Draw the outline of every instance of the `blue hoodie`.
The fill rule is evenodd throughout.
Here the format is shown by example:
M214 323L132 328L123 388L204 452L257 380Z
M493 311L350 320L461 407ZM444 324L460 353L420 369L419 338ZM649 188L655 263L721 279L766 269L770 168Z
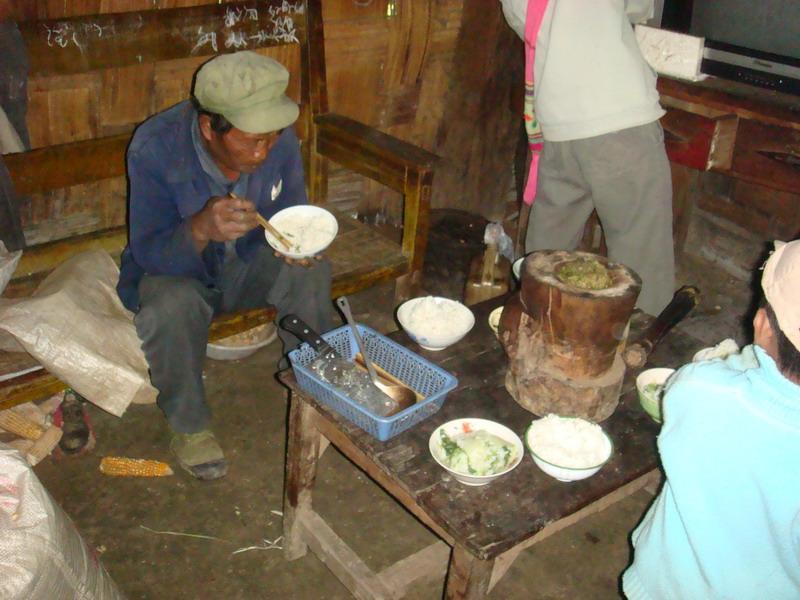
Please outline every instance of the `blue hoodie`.
M623 575L623 590L630 600L698 600L702 599L775 600L800 599L800 387L783 376L772 359L759 346L747 346L741 353L722 360L694 363L681 368L668 383L663 402L664 424L657 443L666 477L664 487L631 537L635 548L633 563Z
M190 217L201 210L213 195L192 140L192 127L198 115L190 101L185 101L143 122L136 132L127 151L127 166L130 185L129 200L129 243L122 255L120 277L117 290L124 305L133 312L139 308L138 284L144 274L192 277L210 287L215 286L219 279L225 255L225 244L211 241L201 253L195 249L190 230ZM293 129L289 126L282 133L262 165L249 176L246 198L255 203L258 210L266 219L286 207L307 203L299 144ZM256 228L235 242L236 253L245 261L251 260L258 247L266 243L262 229Z

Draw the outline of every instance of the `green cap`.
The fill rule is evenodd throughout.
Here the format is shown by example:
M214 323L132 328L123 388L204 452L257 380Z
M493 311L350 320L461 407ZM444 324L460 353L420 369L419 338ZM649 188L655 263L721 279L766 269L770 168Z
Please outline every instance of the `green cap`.
M289 126L297 120L299 113L298 105L285 95L290 73L282 64L275 60L250 51L220 55L205 63L197 73L194 86L194 97L205 110L223 115L233 126L245 132L257 134L273 132Z

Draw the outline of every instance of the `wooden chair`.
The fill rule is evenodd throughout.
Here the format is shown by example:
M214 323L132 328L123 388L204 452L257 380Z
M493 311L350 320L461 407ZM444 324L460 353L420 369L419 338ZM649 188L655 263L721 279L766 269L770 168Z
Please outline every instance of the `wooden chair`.
M281 58L296 56L297 70L290 68L301 113L297 126L302 146L309 198L318 205L326 203L329 160L401 193L403 205L402 239L398 243L354 219L339 215L340 233L327 253L334 267L333 295L349 294L381 282L397 280L397 296L406 297L419 280L428 232L430 194L436 160L433 154L328 109L321 0L294 2L270 0L257 3L257 12L250 1L175 9L87 16L53 21L33 21L20 24L31 58L31 77L84 77L98 74L102 86L126 69L139 69L195 59L242 48L242 39L249 49ZM22 195L43 194L116 178L124 184L126 148L135 123L118 127L123 133L44 147L4 157L18 192ZM4 295L13 298L30 294L38 283L63 260L87 249L104 249L117 259L127 240L126 227L121 223L71 235L27 248ZM42 370L0 382L0 409L55 393L66 385ZM208 335L212 341L274 319L274 311L262 310L221 316L215 320ZM0 374L36 364L30 356L0 352ZM223 40L235 41L227 48Z

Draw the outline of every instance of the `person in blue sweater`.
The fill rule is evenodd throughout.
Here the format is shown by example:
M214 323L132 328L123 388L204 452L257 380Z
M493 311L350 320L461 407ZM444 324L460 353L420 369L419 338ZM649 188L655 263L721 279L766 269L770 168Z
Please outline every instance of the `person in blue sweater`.
M800 597L800 347L800 240L785 244L779 242L764 267L761 283L765 301L754 317L754 344L727 358L689 364L680 369L668 382L663 400L664 425L657 440L666 479L662 489L632 535L634 550L633 562L622 576L623 591L630 600L732 599L741 600L786 600Z
M296 262L275 253L266 244L264 232L257 224L256 212L268 219L281 209L307 202L299 143L292 126L299 114L298 106L285 95L289 73L278 61L248 51L218 56L204 64L196 74L192 98L148 119L136 130L126 156L129 181L129 242L122 256L118 293L124 305L135 313L134 321L150 369L151 381L158 391L158 402L174 434L170 445L181 466L201 480L224 477L228 465L210 427L210 411L205 398L202 370L211 319L221 313L275 305L279 317L294 312L319 332L332 328L330 264L323 259ZM290 334L280 330L285 352L300 342Z

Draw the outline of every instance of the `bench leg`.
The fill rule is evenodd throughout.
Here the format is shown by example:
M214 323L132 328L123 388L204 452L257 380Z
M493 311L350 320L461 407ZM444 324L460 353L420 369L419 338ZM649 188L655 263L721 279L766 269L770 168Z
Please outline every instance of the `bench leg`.
M417 296L421 288L422 271L414 271L414 272L398 277L395 283L395 305L399 304L410 298Z
M494 560L480 560L460 545L455 545L452 551L446 583L445 596L446 600L471 600L482 599L487 596L494 563Z
M307 551L307 545L302 535L302 528L298 523L299 516L305 511L310 511L312 504L312 494L318 460L321 436L314 424L314 410L298 395L290 392L290 407L284 492L283 531L284 535L284 554L287 560L294 560L305 555Z

